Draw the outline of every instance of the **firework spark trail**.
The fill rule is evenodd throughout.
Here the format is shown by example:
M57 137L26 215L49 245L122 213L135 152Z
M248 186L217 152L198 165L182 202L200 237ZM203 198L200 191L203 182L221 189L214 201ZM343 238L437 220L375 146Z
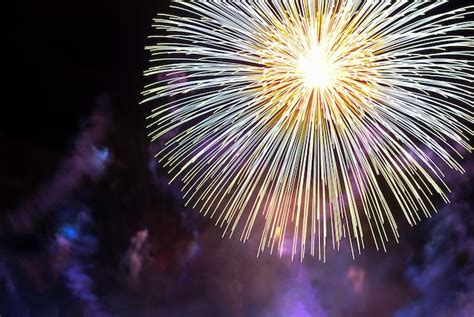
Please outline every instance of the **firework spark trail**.
M327 239L331 235L332 247L339 248L340 239L349 238L353 254L364 247L364 222L368 224L376 247L384 248L390 232L398 239L397 225L390 205L396 205L411 225L436 210L431 202L435 193L448 203L442 170L422 149L429 149L448 167L462 172L455 143L470 152L473 94L473 58L474 37L462 33L474 30L474 23L467 18L472 14L473 6L438 14L430 13L444 2L336 1L282 0L269 2L259 1L246 2L182 1L171 2L176 15L160 14L155 20L157 44L149 47L154 65L144 74L160 77L158 81L146 87L144 102L155 100L158 104L149 117L150 136L155 140L175 129L182 129L157 155L173 176L182 180L185 200L206 215L217 216L217 224L231 235L239 228L244 241L249 238L257 218L262 217L264 223L259 252L268 247L283 254L285 238L292 235L292 256L299 250L303 259L308 245L311 255L324 259ZM175 74L188 73L186 82L177 80Z

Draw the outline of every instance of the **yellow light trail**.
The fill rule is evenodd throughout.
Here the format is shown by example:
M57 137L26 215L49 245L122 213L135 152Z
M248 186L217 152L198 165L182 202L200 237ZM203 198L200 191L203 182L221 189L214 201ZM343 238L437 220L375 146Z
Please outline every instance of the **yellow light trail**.
M150 136L155 140L174 130L179 131L157 155L173 177L183 181L183 199L204 214L215 218L226 235L239 231L241 240L246 241L257 226L261 230L260 251L277 249L281 256L290 238L292 258L297 253L302 260L306 253L325 259L329 236L333 248L339 248L342 238L349 239L353 255L365 247L364 236L370 233L377 249L384 248L390 234L398 240L398 229L392 209L400 211L411 225L435 211L432 201L435 194L448 201L440 163L461 172L459 147L471 152L473 92L473 59L474 37L465 34L474 29L472 6L441 13L432 12L444 6L442 1L398 1L276 0L272 1L173 1L175 15L159 14L154 25L159 35L151 36L157 43L146 48L151 52L153 65L144 74L161 78L145 88L144 102L154 102L156 107L149 117ZM187 73L186 82L177 76Z

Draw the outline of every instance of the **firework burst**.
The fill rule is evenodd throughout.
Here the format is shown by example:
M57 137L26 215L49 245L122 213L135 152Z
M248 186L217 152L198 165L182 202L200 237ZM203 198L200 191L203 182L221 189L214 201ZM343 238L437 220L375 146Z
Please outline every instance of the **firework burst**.
M303 258L307 251L324 259L328 239L338 249L342 238L348 238L353 254L364 248L364 235L371 235L377 248L384 248L389 235L399 238L393 208L399 210L411 225L434 211L433 195L448 201L440 165L446 165L461 172L459 148L471 151L468 138L472 135L473 77L473 56L474 38L468 33L474 29L474 23L465 18L472 13L473 6L443 13L434 13L445 2L413 1L393 1L282 0L276 1L177 1L172 3L174 15L160 14L155 20L157 44L147 48L153 56L152 65L145 74L159 79L145 89L145 101L153 100L158 104L149 117L150 136L155 140L174 130L178 131L157 156L174 177L183 181L183 197L201 212L217 218L217 224L224 228L224 234L238 232L244 242L257 227L262 231L259 252L268 247L282 253L286 247Z

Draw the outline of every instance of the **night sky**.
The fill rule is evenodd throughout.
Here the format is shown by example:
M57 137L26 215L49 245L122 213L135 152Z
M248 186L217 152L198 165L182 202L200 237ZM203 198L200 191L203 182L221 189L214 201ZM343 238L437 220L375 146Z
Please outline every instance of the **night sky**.
M144 49L152 32L151 23L157 12L166 10L169 1L44 1L19 1L6 10L7 30L2 46L7 55L2 73L4 98L0 129L1 155L0 176L0 316L186 316L327 317L331 316L474 317L474 188L474 156L468 154L462 164L466 171L463 175L446 169L446 181L451 188L450 206L435 200L439 213L412 228L404 222L400 221L401 243L389 242L387 253L376 251L372 243L354 260L345 244L340 252L330 251L326 264L308 256L303 262L291 261L289 256L264 255L256 257L258 238L243 244L236 239L222 239L220 230L193 210L184 207L180 195L180 183L168 185L169 177L153 158L162 143L149 144L144 120L152 105L140 105L140 93L148 82L142 77L150 56ZM443 8L456 7L471 1L452 1Z

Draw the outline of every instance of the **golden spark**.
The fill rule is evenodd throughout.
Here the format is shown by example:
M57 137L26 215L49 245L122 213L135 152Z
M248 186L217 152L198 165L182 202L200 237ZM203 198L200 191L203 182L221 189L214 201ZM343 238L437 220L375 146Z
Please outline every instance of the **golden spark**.
M152 65L145 74L159 79L145 88L145 101L154 101L157 105L149 117L150 136L155 140L172 131L178 131L157 156L172 175L182 181L184 198L203 213L217 218L217 224L231 235L238 230L243 241L249 238L253 229L261 227L260 253L267 247L282 254L290 240L292 257L299 252L301 260L307 252L324 260L327 241L330 236L333 248L339 248L342 238L348 238L353 253L364 248L364 235L369 231L377 248L384 248L390 232L398 241L399 234L392 209L400 211L411 225L435 211L432 201L435 194L448 202L440 163L461 172L459 148L472 151L468 138L472 135L473 71L473 22L469 19L473 6L442 13L432 13L444 6L442 1L392 1L276 0L269 1L172 1L174 15L160 14L155 20L156 35L151 37L158 43L147 48L153 56Z

